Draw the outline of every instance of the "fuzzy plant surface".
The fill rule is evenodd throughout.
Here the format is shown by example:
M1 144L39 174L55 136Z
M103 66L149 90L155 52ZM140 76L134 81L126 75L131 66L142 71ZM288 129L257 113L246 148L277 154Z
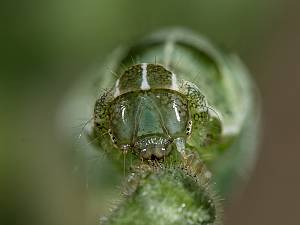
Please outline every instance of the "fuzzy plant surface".
M101 204L104 209L99 213L101 224L114 225L129 224L150 225L189 224L214 225L222 223L222 202L228 201L239 180L246 180L254 165L258 128L259 110L255 87L245 67L236 55L221 51L203 37L183 29L168 29L154 33L128 47L120 47L111 55L93 75L83 77L66 98L61 116L63 122L74 125L78 118L87 118L80 133L81 137L76 146L87 158L101 155L101 163L95 166L91 178L98 185L99 193L106 193ZM74 141L74 131L67 128L64 132L69 135L70 141Z

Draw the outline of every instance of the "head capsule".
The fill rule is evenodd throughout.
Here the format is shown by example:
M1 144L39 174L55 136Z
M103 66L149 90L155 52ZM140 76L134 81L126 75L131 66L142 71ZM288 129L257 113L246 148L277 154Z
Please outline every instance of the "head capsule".
M205 134L207 125L205 121L209 121L209 115L206 105L206 100L199 90L189 82L182 81L178 82L175 74L167 70L162 65L144 64L135 65L126 70L123 74L117 81L113 89L105 96L103 96L96 102L94 116L95 128L103 133L108 133L114 146L125 152L132 151L137 155L145 159L162 158L169 154L173 148L177 148L181 153L185 147L173 140L180 139L180 143L185 143L187 138L192 135L192 124L197 126L198 131L194 133L204 139L210 136Z
M102 97L96 102L94 119L96 130L102 128L102 132L107 130L115 147L125 151L131 150L142 158L148 159L155 158L161 158L169 154L172 148L172 144L174 139L179 137L186 138L189 133L187 131L190 116L186 97L176 90L177 84L173 74L160 65L148 64L139 64L131 67L123 73L123 74L116 82L115 86L110 93L110 97Z
M186 138L186 128L188 124L189 114L187 100L180 93L172 92L171 90L159 89L151 89L146 91L140 90L141 91L130 92L117 97L111 104L109 113L110 115L110 133L112 140L117 147L125 151L130 149L145 159L157 158L161 158L169 154L172 148L173 140L178 137Z

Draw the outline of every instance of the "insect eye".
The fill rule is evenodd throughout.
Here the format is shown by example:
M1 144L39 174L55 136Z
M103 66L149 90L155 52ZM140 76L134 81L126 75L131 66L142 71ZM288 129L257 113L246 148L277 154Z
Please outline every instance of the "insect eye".
M190 120L188 123L188 125L186 129L186 134L188 137L191 133L191 129L192 131L191 126L192 124Z

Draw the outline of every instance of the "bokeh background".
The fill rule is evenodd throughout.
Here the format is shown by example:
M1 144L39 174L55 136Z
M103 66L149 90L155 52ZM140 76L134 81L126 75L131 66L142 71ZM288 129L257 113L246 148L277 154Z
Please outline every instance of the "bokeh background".
M87 194L85 182L79 177L69 175L73 169L73 159L70 149L58 135L55 122L62 98L78 77L82 76L93 67L100 64L103 58L119 45L128 43L154 30L168 26L183 26L204 34L215 42L234 52L238 53L248 66L260 90L263 108L263 133L260 153L255 171L243 194L232 198L231 204L225 209L225 225L300 225L300 149L298 143L300 136L300 126L299 122L300 108L299 102L300 96L300 28L299 0L165 0L52 0L2 1L0 3L0 162L0 225L59 225L69 225L98 224L91 217L86 205Z

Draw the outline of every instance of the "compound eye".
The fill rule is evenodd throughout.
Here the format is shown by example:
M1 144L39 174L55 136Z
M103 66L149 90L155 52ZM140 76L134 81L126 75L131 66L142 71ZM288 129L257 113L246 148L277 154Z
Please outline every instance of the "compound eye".
M191 135L192 131L192 120L189 120L188 123L186 130L186 134L187 136Z
M115 144L117 144L117 140L116 136L114 136L110 128L108 131L108 132L111 138L111 141Z

